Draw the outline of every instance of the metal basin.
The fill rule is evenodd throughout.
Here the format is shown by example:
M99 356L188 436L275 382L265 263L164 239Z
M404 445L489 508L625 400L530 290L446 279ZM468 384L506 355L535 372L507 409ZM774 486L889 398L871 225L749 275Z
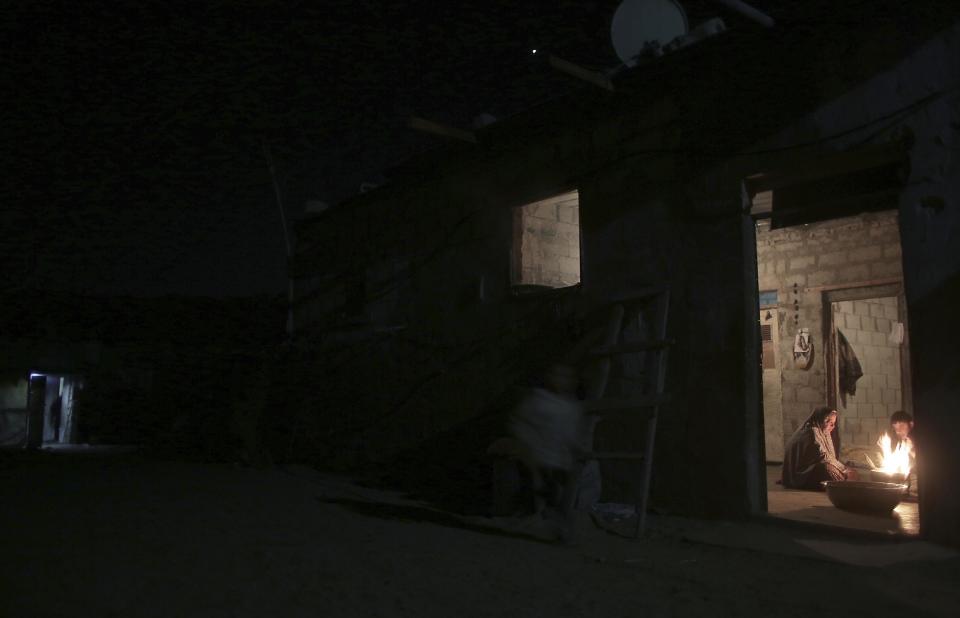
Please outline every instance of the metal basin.
M823 481L829 499L835 507L846 510L884 514L893 510L902 499L907 488L907 484L867 481Z

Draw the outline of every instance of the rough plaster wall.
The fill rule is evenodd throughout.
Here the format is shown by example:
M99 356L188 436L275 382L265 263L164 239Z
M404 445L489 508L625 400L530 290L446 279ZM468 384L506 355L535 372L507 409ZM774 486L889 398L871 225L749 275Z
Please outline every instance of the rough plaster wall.
M857 391L855 395L847 395L846 406L839 402L839 410L841 417L841 443L846 447L872 447L876 442L881 431L887 428L890 415L902 407L900 356L899 344L888 341L892 325L898 321L897 297L882 298L839 302L835 304L835 323L852 347L860 363L864 374L857 382Z
M542 185L555 189L565 183L555 178L529 189L529 182L499 182L476 172L460 177L448 178L393 195L381 194L380 199L331 212L332 219L299 237L298 253L314 252L311 276L297 279L298 297L307 299L298 305L295 320L299 328L321 334L326 344L311 371L326 376L312 396L323 411L324 432L348 448L378 459L408 448L497 406L511 386L528 378L529 371L564 342L556 338L542 338L557 320L554 300L512 298L510 294L510 252L513 242L512 205L528 201L522 193L497 194L495 187L524 187L543 196ZM364 276L366 305L350 329L333 329L342 318L345 273ZM576 228L576 211L553 200L554 221ZM510 169L530 169L530 161Z
M744 454L749 432L730 431L731 423L741 424L746 406L744 274L752 270L752 249L745 258L743 221L736 184L716 193L704 186L693 200L664 179L675 177L673 159L650 161L640 173L633 165L612 166L580 179L579 192L584 230L582 297L589 307L609 306L610 298L658 284L669 284L672 294L668 331L679 340L668 362L668 388L675 398L661 416L654 465L654 501L682 512L739 515L750 512L746 490L748 461ZM551 147L526 152L522 161L504 161L493 178L475 174L449 181L450 189L415 192L397 233L411 233L417 252L411 260L410 292L399 306L411 317L408 330L382 344L371 339L347 370L325 381L343 392L323 399L327 417L339 422L338 397L348 424L363 431L359 447L385 450L411 445L476 415L538 363L558 356L571 342L549 328L564 312L555 300L512 299L507 295L512 224L510 209L495 205L524 203L523 191L541 195L568 183ZM336 252L344 241L331 237L316 244L329 249L322 261L331 273L353 259ZM731 471L703 489L702 470L719 466ZM465 227L457 228L457 211L485 207ZM477 278L486 277L486 295L478 294ZM727 213L723 217L690 215L697 212ZM421 266L417 255L437 256ZM346 236L335 226L329 226L329 235ZM379 253L382 241L364 243ZM390 225L364 232L389 233ZM497 187L514 187L514 192L499 194ZM357 251L355 238L344 251ZM716 435L728 435L730 440L716 441ZM434 215L447 211L446 220ZM362 215L343 212L345 218Z
M26 379L10 379L0 382L0 409L5 409L9 408L22 409L26 408L27 391L28 385Z
M433 314L432 329L443 332L460 326L452 309L468 309L484 295L498 298L506 294L510 244L509 209L495 211L506 217L502 231L490 223L494 213L486 212L488 192L479 181L445 182L438 182L402 193L382 195L378 201L350 204L328 213L316 226L298 233L297 255L307 265L298 271L295 287L298 302L295 308L295 322L300 332L321 331L342 321L352 286L360 285L366 304L360 313L349 317L385 325L403 324L411 317ZM446 311L438 312L437 305L442 305Z
M506 390L528 380L540 364L560 357L571 344L564 301L557 295L517 297L512 294L510 253L514 240L513 207L543 199L573 185L572 177L588 184L592 181L583 171L593 160L596 131L552 131L499 154L495 163L454 172L445 171L443 162L429 174L399 188L387 186L355 202L330 210L309 226L298 226L296 294L296 322L302 333L320 337L331 345L319 354L319 362L336 370L324 374L323 390L337 384L339 403L323 395L324 417L340 423L338 405L350 419L345 424L364 430L360 446L385 452L411 446L486 409L498 408ZM343 304L342 285L345 269L369 268L374 262L396 258L408 261L407 275L401 283L394 322L407 327L394 335L356 324L351 332L335 331L337 307ZM660 113L673 107L659 107L654 115L645 109L634 126L622 126L623 118L610 116L605 122L614 125L607 138L615 141L625 132L661 123ZM644 263L652 269L667 264L667 258L651 253ZM562 209L557 218L564 223L575 224L573 209ZM605 198L616 204L623 198L615 193ZM344 345L334 350L337 339Z
M557 165L553 146L526 151L520 161L504 160L492 176L474 173L382 202L376 212L403 212L396 224L363 229L363 243L345 233L363 213L352 209L336 214L341 223L319 226L311 243L321 251L312 282L302 278L297 289L308 293L311 282L321 291L324 277L355 262L390 258L388 233L407 238L398 253L409 255L409 276L398 307L408 317L408 328L395 335L372 336L352 346L358 353L331 351L328 366L342 364L334 375L324 368L321 403L325 420L361 434L351 445L381 455L413 445L501 404L510 387L529 379L531 369L559 357L572 344L564 329L562 304L551 298L514 298L509 295L509 253L513 238L512 206L569 185L568 174ZM742 320L741 270L728 271L725 263L698 257L713 248L740 259L740 220L736 216L723 224L707 223L692 234L681 234L665 202L644 202L644 213L633 213L629 231L619 223L609 225L615 241L597 251L597 267L592 272L593 291L606 306L606 295L669 280L695 263L699 290L692 331L704 339L706 354L690 356L675 355L675 362L696 365L703 380L691 388L697 408L713 420L713 426L688 432L683 401L677 404L678 416L666 422L664 446L655 452L663 458L660 500L669 499L669 488L695 485L695 476L675 478L674 472L692 473L685 460L692 449L696 466L714 465L718 456L743 459L724 447L702 448L741 409L726 393L716 367L723 367L737 386L743 383L742 367L715 351L720 347L738 355L743 346L732 345L738 334L725 326L712 330L702 320L720 307L736 325ZM647 176L616 168L609 177L584 179L579 198L597 210L596 224L603 226L604 212L622 212L623 195L643 195L631 183L649 183ZM677 501L689 512L745 511L728 507L742 480L734 475L717 483L710 497L683 492ZM335 285L304 304L336 304ZM724 292L738 303L730 304L709 289L716 280L730 279ZM688 313L682 291L674 299L677 313ZM574 223L573 212L561 209L556 218ZM719 399L726 399L720 414L709 413ZM665 222L674 235L648 224ZM459 218L471 216L466 224L458 226ZM718 337L723 341L718 347L709 344ZM672 379L683 382L682 369Z
M580 250L579 197L575 191L557 197L521 206L521 270L519 283L559 287L580 283Z
M823 286L863 283L868 281L898 279L902 272L896 211L866 214L802 226L770 230L767 222L757 223L758 282L760 290L778 290L780 330L778 356L782 365L782 400L784 441L788 440L790 436L815 407L827 403L823 311ZM814 345L813 363L807 370L794 366L792 350L798 328L808 328ZM800 302L798 311L794 311L794 301Z

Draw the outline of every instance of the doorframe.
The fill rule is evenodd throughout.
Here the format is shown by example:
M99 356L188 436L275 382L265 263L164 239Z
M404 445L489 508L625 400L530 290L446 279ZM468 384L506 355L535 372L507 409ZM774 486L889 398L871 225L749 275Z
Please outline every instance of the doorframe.
M782 354L780 348L780 309L779 302L771 304L759 304L758 320L761 330L760 350L761 354L760 382L761 398L761 410L763 426L764 452L764 463L767 467L772 463L782 463L785 438L783 427L783 396L782 383L783 375ZM765 311L771 313L771 355L773 359L773 370L777 372L777 379L780 383L776 393L776 399L778 403L776 413L773 418L779 417L780 430L779 435L781 444L777 451L780 453L779 460L772 458L766 447L767 439L767 424L768 412L767 408L768 394L765 387L767 383L765 373L769 369L763 366L764 356L764 344L762 332Z
M825 387L827 398L827 405L833 409L837 409L838 401L839 376L836 327L834 318L833 303L837 302L861 300L884 297L898 297L898 304L904 305L902 314L897 317L904 325L905 334L909 329L905 308L905 304L902 300L904 289L902 279L897 278L831 286L824 286L821 290L823 337L825 344ZM901 361L900 365L902 402L911 402L901 404L912 409L912 389L908 388L910 380L909 365L908 341L905 335L904 342L901 346Z
M29 450L36 450L42 447L45 424L46 393L47 375L39 372L30 372L28 376L26 406L26 419L24 439L24 447Z
M32 369L28 372L27 383L27 423L30 422L31 389L30 384L36 378L41 378L45 384L44 388L39 399L42 404L39 414L39 432L40 440L39 445L30 443L26 434L23 443L25 448L41 448L48 444L74 444L76 437L76 404L78 393L83 390L85 382L84 374L75 371L45 368L41 369ZM43 439L48 427L47 409L50 404L46 399L46 385L52 377L60 381L61 395L68 382L70 386L70 399L62 401L60 432L60 439L54 442L48 442Z

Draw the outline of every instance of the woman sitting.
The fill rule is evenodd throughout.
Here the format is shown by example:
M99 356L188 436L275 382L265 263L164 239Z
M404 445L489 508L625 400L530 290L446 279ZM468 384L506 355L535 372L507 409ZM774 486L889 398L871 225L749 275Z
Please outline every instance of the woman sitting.
M785 488L813 490L822 490L822 481L841 480L851 480L856 478L856 472L839 461L837 450L834 443L834 434L838 416L836 411L828 407L817 407L792 436L786 445L782 478L782 483Z

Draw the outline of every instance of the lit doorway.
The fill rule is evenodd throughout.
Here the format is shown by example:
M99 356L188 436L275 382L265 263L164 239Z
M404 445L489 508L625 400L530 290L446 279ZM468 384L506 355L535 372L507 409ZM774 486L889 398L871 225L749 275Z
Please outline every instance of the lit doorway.
M30 372L25 402L26 424L25 447L30 448L37 448L62 444L72 444L75 440L76 427L75 416L75 405L77 392L80 387L80 380L75 376L54 373Z
M852 462L868 481L879 458L876 438L890 427L890 415L899 410L911 413L907 318L902 293L901 245L897 206L902 181L900 153L893 146L856 153L842 153L823 163L811 162L801 172L751 176L745 181L755 222L759 303L756 308L761 344L760 357L768 513L774 516L827 525L911 536L920 533L915 487L889 516L864 515L835 508L823 492L786 489L780 484L787 443L817 407L828 406L837 411L838 421L833 440L840 462ZM860 374L854 378L852 357L860 363Z

